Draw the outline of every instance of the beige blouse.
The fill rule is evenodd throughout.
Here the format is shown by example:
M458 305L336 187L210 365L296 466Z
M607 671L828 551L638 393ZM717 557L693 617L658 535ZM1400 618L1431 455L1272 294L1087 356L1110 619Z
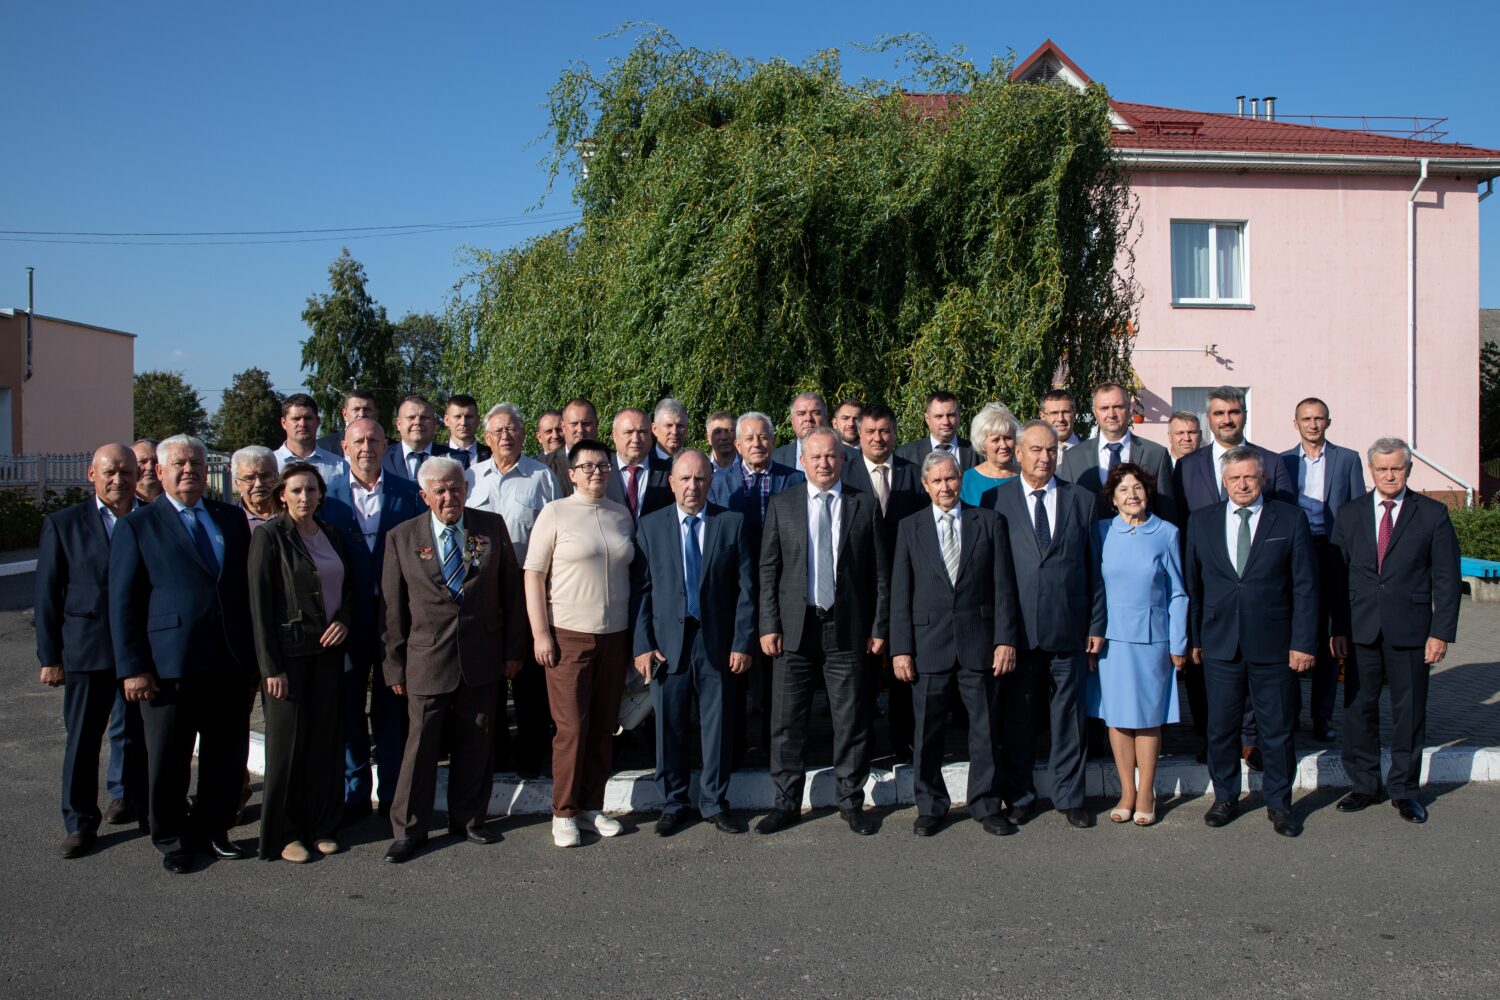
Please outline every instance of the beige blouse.
M624 631L628 626L630 587L630 564L634 554L632 519L624 506L608 499L595 500L578 492L545 505L539 513L531 534L523 569L548 575L550 623L556 628L599 635Z

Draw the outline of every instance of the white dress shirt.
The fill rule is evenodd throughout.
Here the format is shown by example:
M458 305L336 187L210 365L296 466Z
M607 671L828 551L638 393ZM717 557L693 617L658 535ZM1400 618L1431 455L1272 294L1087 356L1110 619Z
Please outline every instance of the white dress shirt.
M355 477L351 475L348 480L350 488L351 503L360 529L367 548L373 553L377 543L383 505L383 480L378 477L373 486L367 488Z
M883 514L887 506L893 483L893 457L889 456L884 462L880 463L873 462L866 454L861 451L860 456L868 472L872 490L880 504ZM885 469L884 478L885 496L881 497L880 486L882 480L876 469ZM956 455L956 448L950 453Z
M1373 499L1373 503L1377 544L1379 535L1379 527L1385 513L1385 509L1382 505L1383 500L1392 499L1396 505L1391 508L1392 525L1394 526L1403 508L1407 492L1404 487L1399 495L1393 498L1387 498L1376 490Z
M962 553L962 535L961 530L962 504L958 503L949 511L945 512L934 502L930 506L936 529L940 553L942 547L944 532L942 521L946 514L952 514L956 548Z
M680 544L684 581L687 581L687 535L688 527L684 522L687 517L697 517L697 521L693 528L696 536L700 558L700 587L701 585L701 571L704 564L704 535L706 524L706 506L695 515L676 504L675 507L680 538Z
M95 494L97 509L102 512L102 518L106 532L107 538L112 539L112 535L118 516ZM140 505L139 499L135 497L131 510L137 509Z
M941 442L935 436L929 435L930 450L935 451L941 450L949 454L958 455L958 445L956 437L948 442Z
M633 515L638 520L642 512L650 474L650 458L649 454L635 466L640 470L637 476L637 495ZM613 458L620 484L621 505L629 507L629 495L628 490L629 480L625 470L628 466L623 456L618 452L613 452Z
M465 468L470 468L479 461L479 453L478 455L479 444L477 438L469 444L466 448L455 447L450 440L448 447L450 456L460 453L467 453L470 458Z
M413 481L416 481L416 470L412 469L411 455L420 452L429 458L433 457L432 442L429 441L427 445L419 449L414 449L402 440L401 444L402 452L402 466L412 477Z
M1047 514L1049 529L1052 535L1056 535L1058 529L1057 512L1057 482L1054 475L1042 488L1045 492L1042 501ZM1035 506L1038 499L1031 494L1038 487L1034 487L1022 477L1020 485L1025 494L1028 513L1033 529L1036 522L1036 513Z
M807 543L808 547L806 596L809 604L814 603L818 566L817 538L818 520L821 516L823 502L818 499L822 492L808 480L806 486L808 498ZM836 481L827 492L835 498L830 502L832 521L832 542L834 566L830 570L830 578L836 582L836 577L842 528L842 483Z
M1230 564L1234 566L1237 552L1240 518L1235 512L1241 508L1232 501L1226 504L1225 527L1226 548ZM1263 493L1244 509L1252 511L1249 519L1252 544L1258 529L1258 524L1263 508L1264 498Z
M1317 457L1309 457L1305 448L1299 448L1299 455L1303 470L1303 485L1301 494L1317 501L1326 501L1325 471L1326 467L1327 448L1326 443L1319 451Z
M494 458L483 460L465 471L470 490L465 506L500 514L504 520L519 563L524 564L530 537L538 515L545 505L561 496L557 479L552 470L535 459L522 455L509 470L500 473Z
M298 456L290 450L288 444L284 442L274 453L278 463L278 472L294 461L305 462L314 466L323 477L325 486L335 478L348 473L348 463L343 457L317 447L306 457Z
M1107 470L1109 466L1109 452L1106 445L1114 443L1122 445L1120 453L1120 463L1130 462L1131 448L1133 441L1133 432L1127 428L1126 432L1118 442L1109 442L1102 433L1098 435L1097 447L1098 465L1101 470Z

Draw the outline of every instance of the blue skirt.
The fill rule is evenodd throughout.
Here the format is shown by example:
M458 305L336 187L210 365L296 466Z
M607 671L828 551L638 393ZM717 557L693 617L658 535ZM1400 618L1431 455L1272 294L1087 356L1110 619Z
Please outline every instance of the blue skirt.
M1103 719L1108 726L1124 729L1147 729L1180 721L1178 690L1167 643L1138 643L1110 640L1098 660L1097 669L1089 674L1085 708L1090 717Z

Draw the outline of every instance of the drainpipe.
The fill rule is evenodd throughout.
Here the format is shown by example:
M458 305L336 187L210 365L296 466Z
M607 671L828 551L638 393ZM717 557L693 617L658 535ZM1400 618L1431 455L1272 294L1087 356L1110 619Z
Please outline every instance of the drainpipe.
M25 330L25 365L23 382L31 380L33 373L33 326L34 304L34 267L26 267L28 287L28 303Z

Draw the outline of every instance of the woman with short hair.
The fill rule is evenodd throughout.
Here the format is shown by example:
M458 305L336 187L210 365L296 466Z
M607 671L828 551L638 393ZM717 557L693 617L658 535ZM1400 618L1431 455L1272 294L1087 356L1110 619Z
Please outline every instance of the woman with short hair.
M972 420L970 438L977 453L983 456L983 460L976 466L965 471L962 479L960 501L968 506L986 506L984 495L1019 472L1015 457L1016 441L1021 424L1007 406L998 402L991 402L983 407Z

